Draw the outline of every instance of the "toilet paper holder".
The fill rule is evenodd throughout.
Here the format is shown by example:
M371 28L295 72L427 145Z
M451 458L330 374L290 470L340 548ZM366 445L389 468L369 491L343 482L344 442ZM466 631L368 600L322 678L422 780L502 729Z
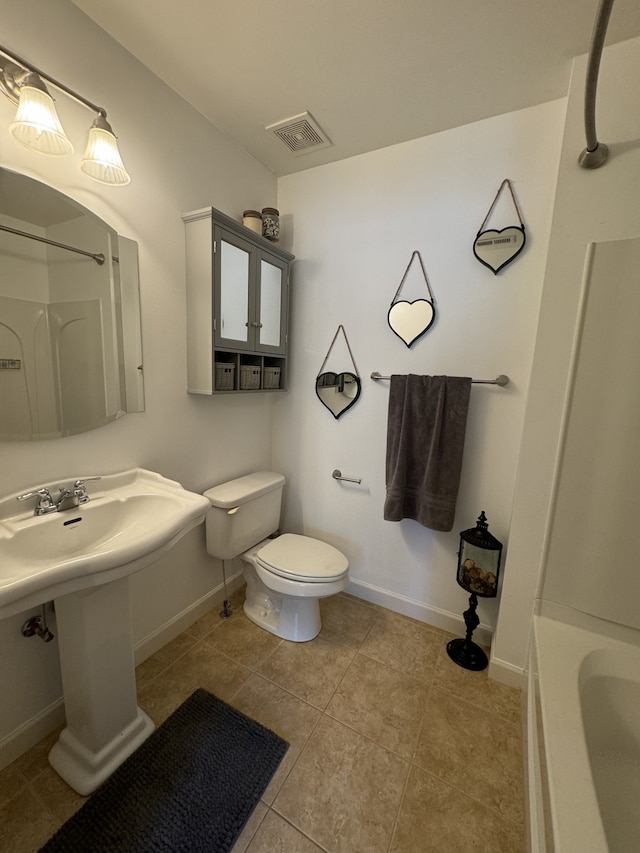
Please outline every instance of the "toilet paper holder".
M343 476L341 471L339 469L335 469L332 473L332 477L337 480L339 480L347 482L351 482L359 484L362 482L361 478L356 478Z

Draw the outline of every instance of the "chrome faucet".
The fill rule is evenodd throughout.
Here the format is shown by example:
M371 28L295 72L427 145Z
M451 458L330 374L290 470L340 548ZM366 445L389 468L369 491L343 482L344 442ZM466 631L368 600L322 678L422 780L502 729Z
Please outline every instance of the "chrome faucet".
M38 498L34 511L35 516L39 516L76 507L89 501L90 497L87 492L85 484L89 481L99 480L101 476L92 476L75 480L71 486L58 486L59 493L54 500L48 488L44 487L28 492L17 497L20 502L33 497Z

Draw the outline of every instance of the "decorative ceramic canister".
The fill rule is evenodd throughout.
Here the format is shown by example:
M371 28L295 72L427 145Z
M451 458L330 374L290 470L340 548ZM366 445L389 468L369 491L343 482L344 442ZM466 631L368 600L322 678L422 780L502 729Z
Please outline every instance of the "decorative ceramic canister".
M279 240L280 232L279 211L274 208L267 207L262 209L262 236L269 240L276 242Z
M259 234L262 234L262 217L260 212L256 210L244 210L243 215L242 224L248 228Z

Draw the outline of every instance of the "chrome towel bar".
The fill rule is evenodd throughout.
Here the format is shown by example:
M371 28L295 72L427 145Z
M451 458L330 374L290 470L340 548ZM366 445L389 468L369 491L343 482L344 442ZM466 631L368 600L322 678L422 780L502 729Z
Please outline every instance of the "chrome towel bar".
M510 381L508 376L502 374L491 380L478 380L472 379L472 384L489 384L502 386L506 386ZM371 373L371 379L376 381L383 380L388 380L392 377L381 375L379 372L375 371Z

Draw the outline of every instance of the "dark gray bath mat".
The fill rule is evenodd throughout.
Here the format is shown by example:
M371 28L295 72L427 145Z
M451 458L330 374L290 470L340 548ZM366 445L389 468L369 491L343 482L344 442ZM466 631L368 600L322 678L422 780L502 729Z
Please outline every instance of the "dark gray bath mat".
M274 733L202 689L198 689L145 741L56 833L41 849L40 853L203 853L227 853L233 845L288 748L288 744Z

